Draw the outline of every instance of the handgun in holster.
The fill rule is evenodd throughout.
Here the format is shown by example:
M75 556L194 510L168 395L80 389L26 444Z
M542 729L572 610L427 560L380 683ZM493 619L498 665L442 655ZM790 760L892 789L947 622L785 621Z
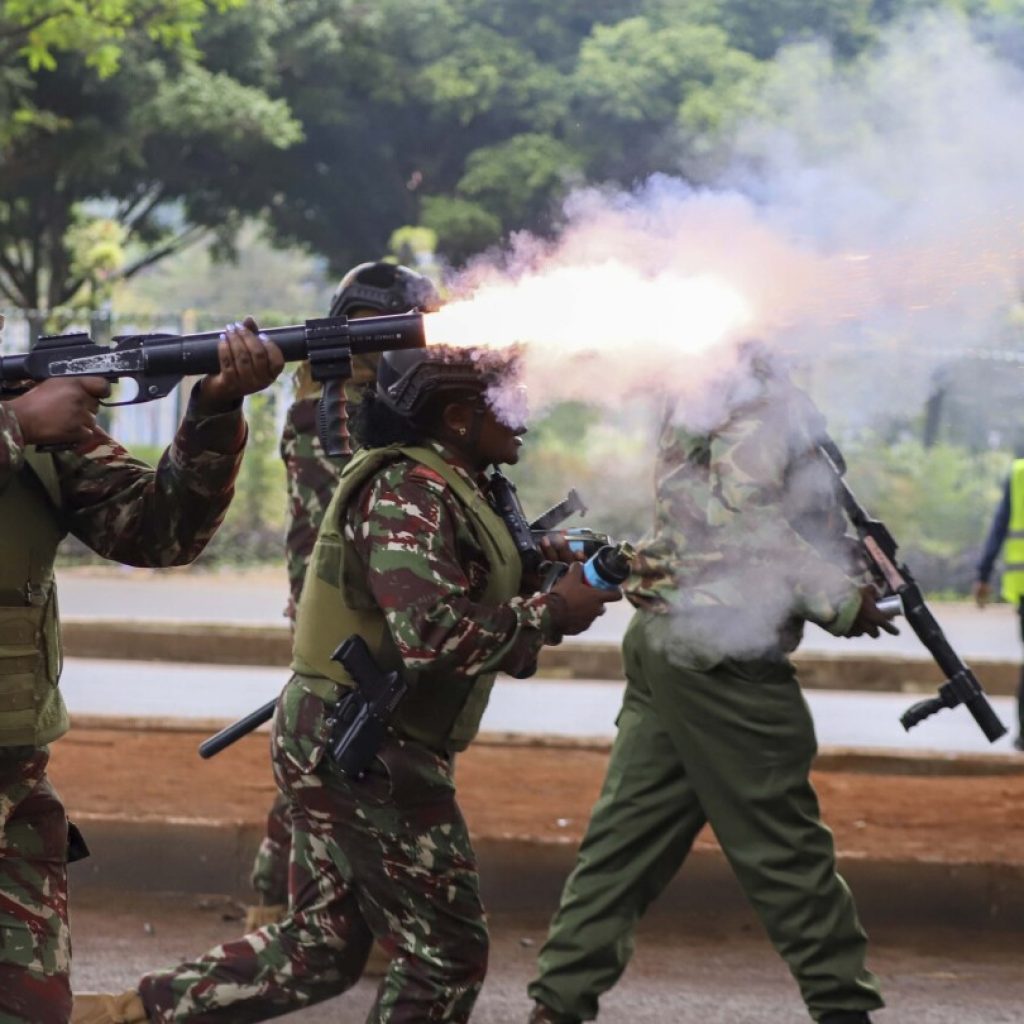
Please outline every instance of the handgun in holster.
M355 687L338 701L328 721L329 730L328 755L344 774L358 780L366 773L385 739L396 710L408 687L397 671L382 672L362 637L356 634L343 641L330 657L339 663L355 683Z

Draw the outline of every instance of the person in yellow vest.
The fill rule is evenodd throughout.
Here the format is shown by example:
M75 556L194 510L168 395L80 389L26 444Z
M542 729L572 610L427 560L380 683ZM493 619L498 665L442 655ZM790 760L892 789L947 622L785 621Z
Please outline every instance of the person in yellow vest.
M984 608L991 598L992 590L990 581L995 561L1002 549L1004 561L1001 589L1002 597L1017 608L1021 624L1021 634L1024 639L1024 544L1024 459L1019 452L1005 484L1001 500L993 518L983 550L976 569L976 578L971 590L979 608ZM1013 742L1015 749L1024 752L1024 666L1022 666L1017 694L1018 704L1018 732Z
M512 534L487 501L487 467L518 461L524 427L495 400L512 371L507 356L436 348L382 354L376 382L353 419L353 434L363 447L346 466L319 532L298 608L291 678L280 697L271 735L276 781L289 798L294 818L288 917L173 968L144 975L135 990L117 995L76 996L74 1021L85 1024L161 1021L244 1022L266 1019L340 994L359 978L374 936L392 959L368 1019L377 1023L467 1021L486 973L488 940L474 854L456 798L452 759L473 741L498 670L521 676L532 672L541 646L585 630L619 593L589 587L577 564L547 593L525 578ZM352 633L363 637L382 670L400 670L410 687L371 766L361 779L346 775L327 752L332 709L354 683L329 654Z
M60 797L47 779L48 745L68 731L68 716L58 685L62 662L54 572L55 551L65 535L72 534L102 556L132 565L165 566L188 563L200 553L217 528L230 501L246 435L241 397L269 385L284 366L279 349L256 338L252 321L227 327L221 346L221 372L204 378L194 389L185 418L156 470L137 460L96 425L95 413L110 385L96 377L46 381L0 404L0 839L0 1021L65 1024L71 1011L70 952L67 906L67 865L69 854L85 852L76 829L70 828Z

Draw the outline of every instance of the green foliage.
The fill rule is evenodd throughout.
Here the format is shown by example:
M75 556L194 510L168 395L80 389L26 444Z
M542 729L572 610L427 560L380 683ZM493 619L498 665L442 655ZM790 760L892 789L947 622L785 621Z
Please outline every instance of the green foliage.
M246 398L245 412L249 433L245 453L236 483L235 496L220 529L200 557L197 564L208 566L219 564L234 565L283 561L284 547L284 521L286 485L284 465L278 454L278 438L276 434L274 405L278 394L265 392Z
M248 221L240 228L235 256L231 260L218 259L210 241L201 242L142 271L129 282L122 284L116 294L116 303L121 319L146 318L175 311L193 311L203 316L204 325L209 318L217 318L216 322L252 314L261 325L284 324L295 318L317 316L326 311L334 283L326 277L323 262L299 250L270 246L257 222Z
M461 262L499 241L501 236L501 222L499 218L485 209L482 204L456 197L437 196L424 198L422 209L422 224L434 233L446 253L456 262Z
M287 147L301 136L284 100L270 98L259 85L232 78L224 69L201 65L191 58L171 62L142 32L123 40L120 73L101 79L76 55L60 61L54 71L39 71L34 77L33 104L49 118L25 127L6 147L0 167L0 294L19 307L43 309L95 300L98 279L106 289L211 231L227 245L246 208L266 200L265 185L254 185L250 173L267 151ZM119 254L109 247L101 263L88 256L88 238L112 223Z
M127 0L5 0L0 18L0 37L3 41L2 52L5 58L15 49L33 71L55 69L57 53L76 53L83 56L89 66L105 77L117 72L125 40L134 32L142 31L152 40L169 49L194 55L194 37L203 19L211 9L223 10L241 4L242 0L154 0L144 5Z
M916 440L905 439L893 444L884 444L877 438L866 438L843 447L850 468L848 480L863 505L886 524L901 546L901 554L927 590L951 589L963 594L968 593L980 547L1000 496L1010 460L1006 453L994 452L979 454L945 443L926 449Z

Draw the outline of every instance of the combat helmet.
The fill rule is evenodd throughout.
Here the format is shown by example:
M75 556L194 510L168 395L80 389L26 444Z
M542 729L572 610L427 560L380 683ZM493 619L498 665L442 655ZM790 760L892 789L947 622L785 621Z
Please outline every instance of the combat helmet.
M426 312L436 311L440 306L440 298L432 282L425 276L402 265L380 262L366 262L353 267L341 279L332 297L329 316L347 315L354 308L367 308L384 314L405 312L414 309Z
M502 384L515 376L518 350L499 351L477 348L460 348L443 345L436 345L425 348L383 352L378 365L376 392L381 401L403 418L415 420L431 400L445 392L453 399L458 397L485 396L489 390Z

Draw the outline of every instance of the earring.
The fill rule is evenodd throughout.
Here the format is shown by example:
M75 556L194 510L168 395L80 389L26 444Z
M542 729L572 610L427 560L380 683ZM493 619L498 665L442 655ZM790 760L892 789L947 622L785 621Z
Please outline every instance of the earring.
M461 436L465 436L468 430L464 427L460 428L459 428L458 432Z

